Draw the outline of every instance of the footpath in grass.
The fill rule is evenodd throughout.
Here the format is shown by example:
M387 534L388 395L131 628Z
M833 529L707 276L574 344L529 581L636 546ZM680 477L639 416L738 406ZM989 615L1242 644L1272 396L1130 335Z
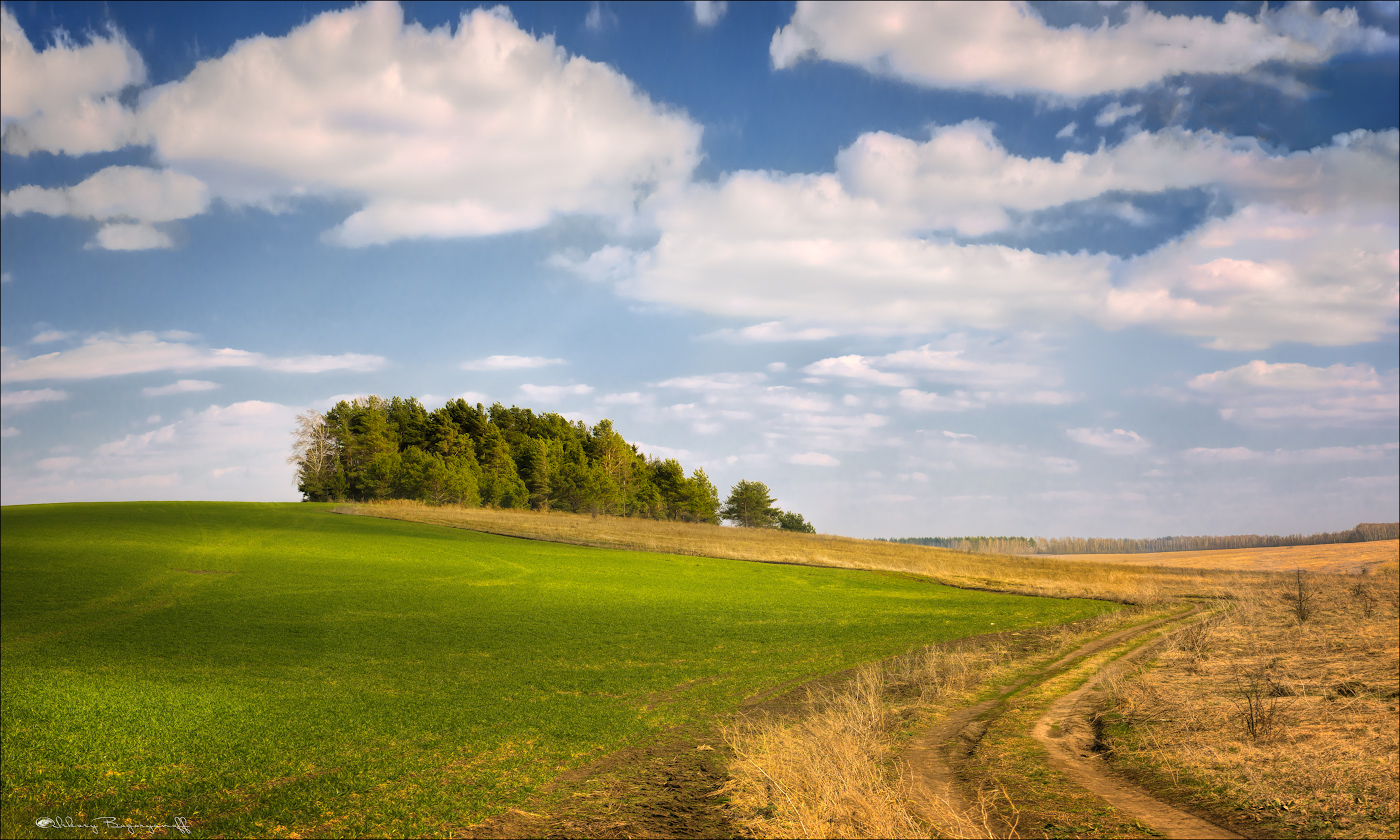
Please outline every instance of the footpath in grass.
M92 836L92 829L36 828L36 818L149 825L188 820L192 836L411 835L447 833L518 804L559 773L677 726L703 725L757 691L933 642L1001 630L1063 623L1111 609L1107 604L960 591L899 575L584 548L333 513L315 504L132 503L5 507L2 520L3 824L4 836Z

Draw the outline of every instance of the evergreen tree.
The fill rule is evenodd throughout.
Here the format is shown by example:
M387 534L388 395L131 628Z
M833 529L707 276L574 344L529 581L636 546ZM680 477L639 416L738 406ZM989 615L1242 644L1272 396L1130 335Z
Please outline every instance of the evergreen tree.
M774 501L768 488L765 483L741 480L733 487L729 496L719 514L724 520L733 522L742 527L755 527L766 528L775 526L778 511L773 505Z
M781 530L803 533L816 533L814 526L807 522L801 514L793 512L787 512L779 510L775 513L778 526Z

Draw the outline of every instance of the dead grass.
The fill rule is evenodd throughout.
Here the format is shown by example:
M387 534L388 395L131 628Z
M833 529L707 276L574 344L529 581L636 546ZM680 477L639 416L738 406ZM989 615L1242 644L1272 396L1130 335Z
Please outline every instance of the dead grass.
M1240 809L1269 834L1348 837L1394 836L1400 824L1400 794L1396 770L1400 739L1400 631L1397 626L1400 585L1394 572L1358 577L1312 575L1320 597L1313 615L1302 623L1286 596L1296 583L1281 576L1274 584L1254 587L1231 611L1206 628L1177 635L1174 647L1115 686L1113 710L1123 721L1109 727L1109 745L1118 764L1178 793L1217 808Z
M722 731L733 756L725 792L730 796L735 822L749 836L765 838L834 837L926 837L963 838L995 836L1015 824L1015 807L1005 790L986 784L959 803L916 790L898 757L905 736L937 725L970 703L983 686L1009 678L1032 662L1046 663L1080 644L1085 638L1140 619L1136 611L1124 611L1059 627L930 646L890 659L859 667L849 679L808 689L797 706L756 710L736 716Z
M1186 569L1214 569L1259 572L1287 571L1298 569L1316 572L1341 573L1375 572L1400 565L1400 539L1370 542L1262 548L1127 554L1067 555L1046 555L1068 560L1141 566L1169 566Z
M413 502L395 501L369 504L347 504L336 509L341 512L449 526L497 534L589 546L767 562L876 570L919 574L954 586L991 589L1049 597L1086 597L1138 604L1158 603L1181 595L1226 596L1257 576L1255 572L1196 570L1047 557L974 554L937 548L834 536L581 514L452 507L432 507Z

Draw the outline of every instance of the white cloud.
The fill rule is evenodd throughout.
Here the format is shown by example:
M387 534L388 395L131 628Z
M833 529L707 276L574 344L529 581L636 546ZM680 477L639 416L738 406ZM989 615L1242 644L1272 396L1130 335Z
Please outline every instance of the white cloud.
M283 37L258 36L236 43L225 55L200 63L185 79L148 90L138 110L142 131L162 160L207 182L215 195L230 201L275 207L303 195L351 196L365 205L327 235L331 242L356 247L415 237L478 236L540 227L561 214L596 214L617 219L629 218L638 197L685 182L699 157L700 125L652 102L626 78L606 65L567 55L550 36L535 37L521 30L505 7L465 12L454 30L407 24L397 3L376 3L320 14Z
M65 215L99 220L126 219L144 222L164 222L187 218L205 212L209 203L208 188L196 178L173 170L160 170L135 166L111 166L101 170L75 186L63 188L45 188L24 185L3 195L3 211L4 215L34 212L52 216Z
M543 403L557 402L571 396L583 396L593 392L593 388L585 384L579 384L563 386L559 385L552 385L546 386L530 384L522 384L519 389L521 396L524 400Z
M70 331L50 330L44 330L35 335L30 341L30 343L37 344L50 343L65 340L72 337L76 334Z
M692 0L692 7L696 23L703 27L713 27L727 12L728 3L724 0Z
M1121 102L1115 101L1104 107L1095 119L1095 124L1101 127L1108 127L1125 118L1133 116L1142 111L1142 105L1124 106Z
M759 373L721 373L719 374L700 375L672 378L658 383L658 387L675 388L709 393L732 392L749 389L753 385L766 379L766 375Z
M493 355L480 359L465 361L460 364L461 369L471 371L490 371L531 369L565 363L563 359L534 356L530 357L511 355Z
M99 229L93 241L86 247L106 250L125 251L160 249L169 249L174 247L174 242L168 235L148 224L136 223L114 223L105 225Z
M1074 137L1078 127L1077 122L1071 121L1059 130L1055 136L1058 139L1066 139Z
M7 383L46 380L71 380L163 371L179 372L225 368L248 368L297 373L317 373L338 370L365 372L381 369L386 363L384 357L358 354L307 356L276 358L254 352L229 348L216 349L200 346L180 339L189 334L141 332L128 335L100 334L90 336L76 348L21 359L8 348L0 348L0 379Z
M959 433L945 430L941 432L943 436L953 439L971 439L975 440L977 436L967 433Z
M7 464L3 488L4 504L87 500L169 499L292 500L296 498L293 468L286 463L298 408L259 401L246 401L184 414L179 420L144 433L127 435L100 445L89 452L43 459L30 470Z
M815 377L837 377L871 384L895 387L905 387L912 384L912 380L904 375L880 371L873 367L868 358L858 355L848 355L839 357L829 358L810 364L803 368L804 372Z
M132 141L133 115L118 102L117 95L127 87L145 82L145 67L140 56L119 32L109 31L106 36L93 35L85 46L76 44L66 33L59 32L52 47L37 52L9 8L0 7L0 117L4 124L3 149L7 154L26 155L35 150L77 155L118 149Z
M216 389L221 386L217 383L208 381L183 379L166 386L142 388L141 394L145 396L160 396L198 392Z
M42 389L0 392L0 405L6 412L24 410L45 402L60 401L68 399L70 395L64 391L46 388Z
M0 438L9 438L18 436L21 434L20 430L14 427L3 427L0 431Z
M1022 3L874 3L866 2L799 2L791 20L774 34L769 48L774 67L785 68L810 57L845 63L927 87L967 89L1002 95L1030 93L1073 99L1146 86L1182 73L1241 74L1269 62L1315 65L1343 52L1393 50L1396 38L1360 24L1356 9L1313 10L1310 4L1293 4L1276 11L1263 10L1256 18L1230 11L1221 22L1205 16L1163 15L1140 4L1130 5L1122 23L1096 27L1050 27L1032 6Z
M617 16L609 9L603 7L599 0L593 0L588 11L585 16L585 27L589 30L596 33L616 27L620 24Z
M645 405L651 403L654 399L649 395L644 395L639 392L627 392L621 393L608 394L598 398L597 402L602 405Z
M1114 454L1133 454L1147 450L1151 445L1135 432L1121 429L1104 430L1103 428L1071 428L1066 431L1067 436L1075 442L1101 449Z
M1378 372L1369 364L1336 364L1325 368L1296 363L1271 363L1255 360L1235 368L1198 375L1186 383L1190 390L1216 402L1223 418L1248 425L1295 425L1318 426L1393 425L1400 416L1400 369Z
M827 454L818 452L806 452L793 455L788 458L788 462L794 464L808 466L831 467L839 466L840 462L839 460Z
M1186 460L1204 464L1234 464L1253 461L1267 464L1288 465L1378 461L1394 458L1400 443L1387 443L1345 447L1341 446L1294 450L1278 449L1266 452L1255 451L1246 447L1212 448L1198 447L1186 450L1182 454Z
M660 238L649 252L610 246L585 259L556 257L591 278L611 280L622 294L730 317L768 318L761 329L778 335L804 329L873 334L923 333L957 328L995 330L1085 319L1113 328L1144 324L1223 348L1255 348L1286 340L1330 344L1372 340L1394 330L1400 255L1395 246L1400 185L1400 131L1354 132L1316 149L1284 154L1269 153L1255 139L1177 130L1134 134L1119 145L1087 154L1067 153L1058 161L1012 157L995 140L988 125L974 122L935 130L928 144L884 134L865 134L838 156L837 174L805 175L739 171L715 184L696 184L648 204ZM962 244L929 233L950 227L968 234L1001 228L1011 212L1051 207L1117 190L1156 192L1195 186L1221 191L1241 208L1149 253L1126 261L1103 254L1043 254L991 244Z
M725 329L712 333L710 337L744 343L751 342L775 342L823 340L838 334L833 330L819 327L795 328L778 321L770 321L735 330Z
M904 408L916 411L961 411L986 407L986 400L979 399L962 391L957 391L947 395L942 395L932 392L926 392L912 388L907 388L900 391L898 395L899 404Z
M765 366L769 372L778 373L785 371L787 368L787 364L783 362L772 362Z

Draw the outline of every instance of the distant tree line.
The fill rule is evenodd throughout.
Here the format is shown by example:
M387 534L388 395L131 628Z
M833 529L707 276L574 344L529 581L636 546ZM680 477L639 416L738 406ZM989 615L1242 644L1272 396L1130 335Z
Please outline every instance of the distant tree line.
M889 542L932 546L970 552L1025 555L1036 554L1122 554L1314 545L1400 539L1400 523L1362 523L1347 531L1286 535L1174 536L1145 539L1102 538L984 537L929 537L893 539Z
M370 397L339 402L327 412L309 411L298 416L290 462L297 466L297 485L305 501L365 501L408 498L430 504L564 511L719 524L721 518L744 526L813 530L800 516L775 509L767 487L760 482L740 481L722 510L718 492L702 468L687 474L678 461L644 456L604 419L590 427L552 412L538 414L527 408L473 405L460 398L430 412L415 399Z

